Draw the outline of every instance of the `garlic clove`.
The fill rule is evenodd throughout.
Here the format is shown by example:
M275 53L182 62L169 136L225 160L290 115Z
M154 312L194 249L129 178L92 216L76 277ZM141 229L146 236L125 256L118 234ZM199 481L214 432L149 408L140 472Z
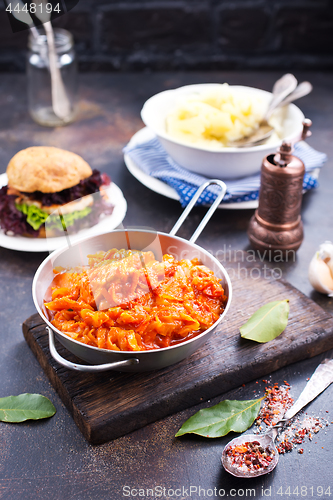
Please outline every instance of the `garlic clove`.
M326 264L330 270L332 276L333 278L333 255L331 258L327 257L326 256L323 260Z
M312 286L319 292L333 297L333 244L328 241L321 245L318 251L313 258L310 263L309 270L309 280Z
M326 242L321 245L320 244L319 253L319 257L326 263L330 270L332 276L333 278L333 245L330 241L326 241Z

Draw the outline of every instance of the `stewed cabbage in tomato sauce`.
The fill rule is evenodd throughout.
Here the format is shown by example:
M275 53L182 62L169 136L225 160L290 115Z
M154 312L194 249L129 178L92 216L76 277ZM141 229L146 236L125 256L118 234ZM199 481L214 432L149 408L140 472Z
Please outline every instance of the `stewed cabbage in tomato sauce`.
M156 260L152 251L121 250L114 249L88 256L88 266L69 270L55 268L54 278L45 297L45 314L55 327L73 339L95 347L112 350L131 351L151 350L171 346L189 339L205 331L216 322L223 311L227 299L220 281L210 269L200 263L198 259L177 261L172 255L165 254L162 261Z

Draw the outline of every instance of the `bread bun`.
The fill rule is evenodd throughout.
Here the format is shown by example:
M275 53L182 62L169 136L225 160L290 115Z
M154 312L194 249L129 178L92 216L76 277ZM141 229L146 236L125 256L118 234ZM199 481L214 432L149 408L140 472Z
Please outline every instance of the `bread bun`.
M42 147L30 147L17 153L10 161L7 168L8 186L12 187L20 191L31 193L35 191L40 191L44 193L55 193L74 186L84 179L92 175L92 170L88 163L82 159L79 155L68 151L53 147Z

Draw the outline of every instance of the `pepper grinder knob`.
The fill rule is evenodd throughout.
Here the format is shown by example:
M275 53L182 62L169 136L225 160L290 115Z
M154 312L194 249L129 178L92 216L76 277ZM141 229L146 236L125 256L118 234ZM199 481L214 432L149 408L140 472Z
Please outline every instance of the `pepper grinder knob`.
M281 145L277 150L277 152L275 156L274 155L274 160L275 164L280 166L281 167L285 167L291 162L291 158L293 149L291 143L286 143L284 140Z
M312 132L309 130L312 125L312 121L310 119L306 118L305 118L302 124L303 124L303 129L301 137L301 140L304 140L312 135Z

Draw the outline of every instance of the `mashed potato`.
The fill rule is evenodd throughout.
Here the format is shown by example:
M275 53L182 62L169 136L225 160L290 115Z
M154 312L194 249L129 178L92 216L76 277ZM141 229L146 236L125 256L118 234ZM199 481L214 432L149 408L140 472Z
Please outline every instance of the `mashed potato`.
M172 138L184 143L213 150L217 150L223 148L231 141L240 139L249 135L254 132L264 115L267 108L267 101L260 96L244 91L230 87L226 83L196 94L185 96L166 117L166 131Z

